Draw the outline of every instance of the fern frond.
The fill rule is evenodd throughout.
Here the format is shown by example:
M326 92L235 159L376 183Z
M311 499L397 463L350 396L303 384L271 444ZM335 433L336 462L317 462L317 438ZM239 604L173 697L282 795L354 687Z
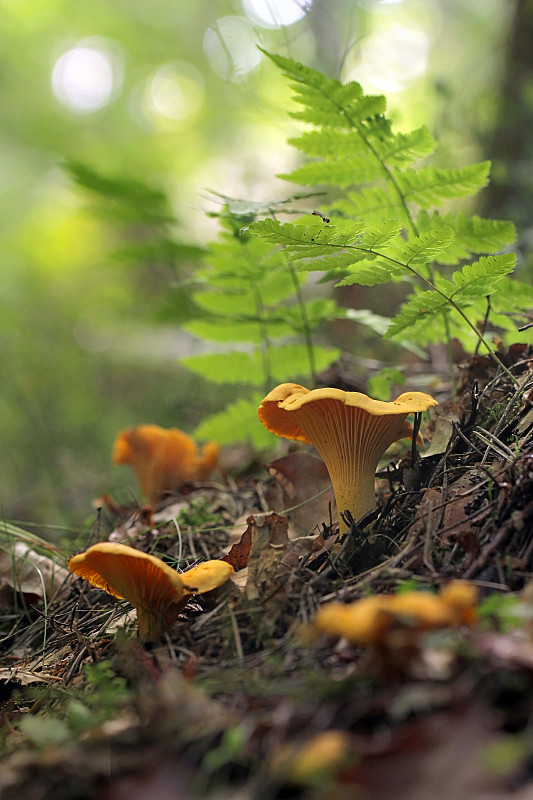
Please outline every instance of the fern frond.
M346 275L334 285L338 286L344 286L356 284L368 286L372 286L403 277L406 274L400 266L395 266L392 262L378 260L371 262L366 260L349 268Z
M440 253L446 250L455 239L455 234L452 228L442 225L410 239L394 249L394 257L408 265L422 263L426 263L433 260Z
M358 241L360 235L367 226L363 223L352 223L341 228L334 225L326 225L318 223L307 226L302 224L282 223L276 220L267 219L253 223L250 227L250 231L259 237L273 243L281 245L290 255L291 259L307 258L330 254L333 249L339 250Z
M361 86L355 82L344 84L335 79L329 79L323 74L291 59L263 51L292 82L291 87L295 93L295 101L304 106L304 110L291 112L291 116L314 124L335 127L353 127L354 123L384 112L386 104L385 98L381 96L364 96Z
M345 198L340 198L331 204L331 209L336 210L347 217L353 217L365 220L369 223L379 224L384 219L397 219L405 226L409 226L410 221L400 197L390 186L373 186L365 187L359 191L349 191Z
M195 336L210 342L233 343L247 342L251 344L258 344L264 339L264 326L256 317L252 319L215 317L208 317L203 319L196 319L186 323L184 329ZM272 338L281 338L289 335L294 331L293 327L285 322L269 320L269 333Z
M485 296L492 293L496 286L503 278L515 269L517 257L513 252L504 254L482 257L477 261L466 265L460 270L454 272L452 277L454 288L451 298Z
M449 314L455 307L462 309L471 305L476 299L490 294L501 280L514 269L516 262L516 255L511 253L502 255L483 257L476 262L466 265L460 270L454 272L451 281L438 277L435 283L438 289L426 291L415 290L412 296L402 306L398 315L392 319L391 324L386 334L387 337L393 337L420 322L443 313Z
M384 141L380 140L373 142L374 148L379 156L386 164L396 167L402 167L434 152L436 148L436 142L425 125L409 133L399 133Z
M359 240L360 247L371 249L377 248L381 249L391 244L393 241L398 239L402 228L401 222L395 219L390 220L386 219L377 225L368 229L360 235Z
M431 167L416 169L395 170L395 177L404 197L422 208L427 208L438 205L444 200L454 198L471 196L487 185L491 163L488 160L456 169L443 169Z
M258 449L273 448L278 441L277 437L270 433L260 423L257 416L257 409L265 393L257 393L248 398L240 398L229 404L222 411L204 419L194 432L195 437L200 440L211 440L216 441L223 445L233 444L237 442L248 442Z
M422 291L417 289L414 294L402 305L398 314L392 320L384 338L395 338L400 333L420 322L427 323L429 319L432 322L442 314L449 314L452 309L447 298L432 290Z
M186 357L180 361L185 367L216 384L232 383L255 386L261 386L264 382L264 354L259 347L251 351L234 351ZM276 345L274 357L270 359L270 372L272 379L282 382L287 379L287 375L302 377L308 373L307 359L308 353L305 345L293 344ZM338 358L339 352L333 348L314 347L315 366L317 370L322 370Z
M328 183L341 188L372 182L379 178L382 172L382 166L379 160L370 156L363 158L355 156L351 157L344 155L306 163L289 173L280 173L276 177L302 185L314 186Z
M475 215L470 217L462 213L455 214L449 213L441 216L435 211L431 216L425 211L420 211L417 220L417 225L420 231L424 232L433 228L440 224L450 227L454 230L455 236L454 241L443 251L439 253L436 260L440 263L453 265L473 254L494 253L504 249L513 244L516 238L515 226L511 222L491 219L485 219Z

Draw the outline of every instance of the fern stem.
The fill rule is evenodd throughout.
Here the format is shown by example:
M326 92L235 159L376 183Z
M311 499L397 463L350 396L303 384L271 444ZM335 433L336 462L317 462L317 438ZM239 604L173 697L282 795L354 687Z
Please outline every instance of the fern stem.
M457 385L455 377L454 368L453 352L452 351L451 338L449 322L447 314L443 312L442 317L446 338L445 349L446 347L446 355L448 366L452 396L453 400L457 400ZM479 344L479 338L478 340L478 346Z
M317 372L311 328L307 311L300 284L295 270L291 262L287 261L287 265L294 285L296 297L299 309L307 352L310 374L313 385L317 386Z
M371 249L357 248L358 249L371 254L376 255L402 268L407 270L443 298L460 315L463 320L473 332L479 341L486 349L489 356L493 361L507 376L512 381L514 385L520 386L517 380L510 371L501 361L483 335L471 321L459 306L455 302L451 296L449 296L430 280L409 265L392 258L389 256ZM447 336L449 341L449 335L447 331Z
M273 383L271 363L271 344L268 331L268 326L264 317L264 306L261 293L256 282L252 281L251 283L254 295L255 309L256 315L261 333L261 353L263 368L263 374L264 388L265 392L269 391Z

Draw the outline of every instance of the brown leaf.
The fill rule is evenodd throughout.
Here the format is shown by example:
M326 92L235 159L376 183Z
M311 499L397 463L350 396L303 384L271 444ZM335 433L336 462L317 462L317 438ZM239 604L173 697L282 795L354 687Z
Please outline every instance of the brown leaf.
M466 473L445 490L443 501L445 502L442 533L442 541L445 542L451 539L457 542L471 558L475 558L479 555L480 547L477 535L479 524L490 512L490 508L484 498L480 507L473 509L472 505L477 500L478 494L472 491L474 485L471 473ZM475 525L471 518L475 512Z
M260 603L264 606L268 606L269 622L274 622L285 602L284 584L286 579L280 579L279 570L281 562L286 553L289 542L288 535L288 519L273 513L262 518L258 515L248 519L251 531L251 548L248 565L248 578L245 590L248 601L255 603Z
M63 582L71 574L64 568L59 566L49 557L38 553L27 545L21 542L17 542L11 547L0 549L0 604L4 605L12 600L14 589L23 596L27 602L36 602L44 599L45 594L49 597Z
M337 521L336 507L333 490L327 469L324 462L307 452L297 451L264 466L275 480L266 491L266 500L272 510L281 514L287 509L292 509L288 512L289 522L289 539L312 531L322 522L329 523L331 515L333 522Z
M239 541L234 544L229 551L221 560L228 562L236 571L240 570L248 566L248 562L249 558L252 540L252 529L250 520L254 519L253 517L249 517L248 526L241 536Z

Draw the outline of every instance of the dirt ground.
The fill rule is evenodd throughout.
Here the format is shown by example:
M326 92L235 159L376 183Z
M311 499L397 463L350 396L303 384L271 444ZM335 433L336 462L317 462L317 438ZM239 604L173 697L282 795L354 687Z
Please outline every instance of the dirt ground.
M463 366L458 379L458 401L441 402L423 431L430 443L413 462L405 441L378 474L379 509L350 525L347 536L339 537L327 477L312 455L294 450L265 470L252 470L236 479L193 485L156 508L118 509L109 499L102 504L87 544L110 537L182 565L224 556L235 567L234 579L217 592L193 597L163 641L142 645L130 607L66 572L47 601L31 586L4 598L0 666L2 727L1 798L131 800L209 797L254 800L301 798L393 800L524 800L533 796L533 356L527 347L515 346L500 355L517 382L497 371L488 357L476 356ZM469 621L423 629L415 617L395 616L384 634L365 642L319 632L312 624L317 608L335 600L349 604L363 597L423 590L438 593L455 578L474 584L479 595Z

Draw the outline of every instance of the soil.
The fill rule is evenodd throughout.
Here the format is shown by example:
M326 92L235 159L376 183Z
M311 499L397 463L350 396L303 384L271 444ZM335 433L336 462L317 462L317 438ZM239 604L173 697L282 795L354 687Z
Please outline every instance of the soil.
M250 800L374 798L378 800L495 800L533 797L533 357L528 347L516 346L500 354L514 380L482 355L469 360L458 375L458 400L442 402L423 431L430 444L415 456L403 447L378 473L379 508L361 520L348 519L349 533L340 538L333 515L312 504L313 521L294 512L278 513L306 486L316 495L324 490L320 473L278 462L266 473L189 486L156 508L118 509L110 500L103 503L87 544L104 539L120 540L184 567L207 558L226 558L235 568L234 580L212 594L194 596L161 642L142 644L131 607L69 574L46 603L22 591L3 619L0 695L3 729L0 789L1 798L131 800L211 797ZM423 590L437 593L453 579L466 580L479 592L472 620L425 629L415 619L396 618L385 636L366 643L317 632L312 623L317 609L330 601L350 603L371 595Z

